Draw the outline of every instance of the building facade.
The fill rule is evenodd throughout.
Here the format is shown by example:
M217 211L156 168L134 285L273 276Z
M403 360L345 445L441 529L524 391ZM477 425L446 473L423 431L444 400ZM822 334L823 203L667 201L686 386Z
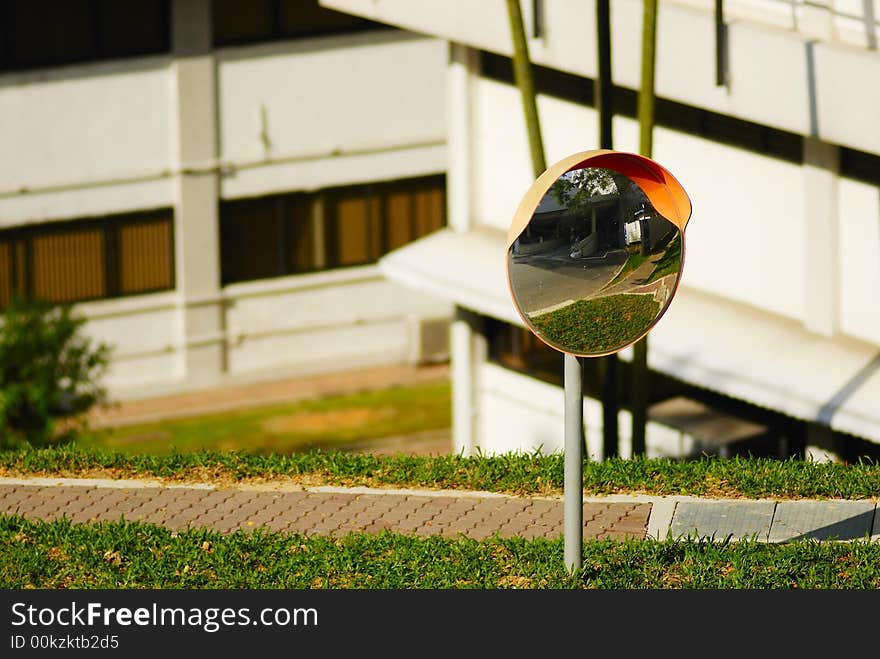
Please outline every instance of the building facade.
M880 434L880 58L878 43L880 3L851 0L727 0L719 17L711 0L661 0L659 10L656 71L657 102L653 157L677 176L693 201L682 281L673 304L648 337L652 387L648 454L669 454L746 445L771 454L848 459L877 454ZM505 232L532 177L521 100L512 78L510 29L504 1L321 0L324 6L447 41L449 52L447 68L448 227L384 257L380 262L388 278L456 305L451 334L456 449L461 451L558 450L562 444L561 355L549 353L521 327L504 279ZM561 0L522 0L534 74L547 163L598 145L598 122L593 93L597 62L595 3ZM611 1L614 148L637 152L636 100L640 81L642 3L637 0ZM588 452L602 458L601 413L594 385L585 400ZM627 455L629 419L624 382L620 453ZM586 363L586 381L596 383L595 364ZM699 429L705 425L730 423L729 429Z
M0 306L17 296L72 303L88 318L87 333L115 348L107 381L111 396L118 399L178 391L252 378L447 358L449 305L385 280L375 264L381 255L446 225L445 42L321 7L316 0L69 0L1 0L0 19Z

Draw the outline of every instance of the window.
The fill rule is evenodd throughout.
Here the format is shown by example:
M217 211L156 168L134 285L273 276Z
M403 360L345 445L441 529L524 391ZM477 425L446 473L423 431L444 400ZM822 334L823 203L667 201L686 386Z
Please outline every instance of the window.
M0 0L0 72L57 66L80 62L169 52L169 0L127 0L123 3L116 0Z
M314 193L298 193L220 202L221 278L223 284L309 272L323 269L361 265L376 262L383 254L440 228L445 224L445 180L443 175L392 182L327 189Z
M563 359L562 354L544 343L528 330L496 319L486 318L486 331L489 348L489 360L510 369L528 374L539 379L559 386L563 385Z
M115 297L170 289L174 287L173 243L171 210L165 210L136 214L24 227L0 231L0 306L8 304L13 297L63 303Z
M311 271L317 268L311 218L312 209L309 196L304 194L290 194L277 196L222 202L220 208L221 225L220 229L222 270L221 281L225 284L233 282L275 277L285 274Z
M486 317L484 321L490 361L504 367L560 387L564 385L564 358L562 353L550 347L527 329L495 319ZM602 360L595 358L585 358L581 360L583 371L583 390L585 395L600 400L602 396ZM629 405L628 395L629 389L629 363L620 361L620 402L625 406Z
M840 175L876 185L880 185L880 156L873 154L845 147L840 149Z
M387 25L380 24L355 16L321 7L316 0L212 0L213 41L216 46L222 46L370 30L389 29Z

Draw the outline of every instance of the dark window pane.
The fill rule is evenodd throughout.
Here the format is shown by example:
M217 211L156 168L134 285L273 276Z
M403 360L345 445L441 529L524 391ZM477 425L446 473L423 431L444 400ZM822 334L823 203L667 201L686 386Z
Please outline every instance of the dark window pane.
M840 172L843 176L878 185L880 185L880 156L848 148L841 148L840 153Z
M487 319L486 329L490 352L490 360L513 370L528 372L532 377L561 386L563 377L563 361L561 353L549 347L528 330L495 319ZM586 360L591 363L596 360Z
M316 0L279 0L279 9L280 35L284 37L300 37L315 36L325 34L340 33L385 27L363 18L321 7Z
M222 203L220 211L221 223L221 281L227 283L279 276L283 274L283 253L280 247L281 219L278 211L279 199L271 197L240 200Z
M212 7L213 40L215 45L219 46L268 40L274 37L274 10L272 0L213 0Z
M96 48L95 17L90 0L17 0L12 7L13 24L10 36L10 66L20 67L59 65L94 58L97 54Z
M353 266L374 263L384 254L445 225L445 180L443 175L387 183L328 189L317 193L297 193L222 202L220 208L221 280L224 285L235 282L308 272L328 268Z
M100 57L120 57L165 52L169 50L168 0L100 0L98 4L98 49Z

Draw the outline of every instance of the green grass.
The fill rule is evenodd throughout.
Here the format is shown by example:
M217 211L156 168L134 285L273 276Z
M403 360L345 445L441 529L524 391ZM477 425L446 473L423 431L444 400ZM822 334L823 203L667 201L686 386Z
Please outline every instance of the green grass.
M655 281L665 276L680 273L682 265L681 236L680 232L676 232L675 236L666 247L662 257L656 264L654 269L647 279L647 283Z
M619 349L633 340L633 328L646 329L652 325L662 307L648 295L617 294L590 300L580 300L557 310L530 319L540 334L556 345L563 346L569 351L581 354L600 354ZM588 333L583 330L589 328Z
M265 406L95 431L82 436L77 442L82 447L108 448L133 454L156 454L170 451L189 452L204 450L240 450L252 453L283 453L308 450L312 448L333 448L349 443L450 427L451 421L450 384L446 379L436 382L328 397L289 404Z
M114 451L64 447L0 452L0 475L29 475L104 476L114 478L155 478L179 481L215 481L231 483L270 479L305 480L330 484L485 490L529 495L562 493L564 460L562 454L511 454L465 457L450 455L433 456L381 455L316 450L293 454L257 454L208 451L154 455L131 455ZM880 498L880 465L867 461L851 464L735 457L677 461L669 459L616 459L584 463L584 493L591 495L636 492L658 495L761 498L840 498L851 499Z
M744 589L875 589L880 587L880 544L858 541L843 543L797 542L778 546L749 541L729 543L698 539L655 541L591 541L584 544L583 571L571 577L562 569L563 540L490 539L486 541L393 534L351 534L340 538L278 534L261 531L223 535L203 529L175 532L160 527L128 522L74 525L65 520L46 523L0 515L0 588L83 589L305 589L309 588L404 589L487 589L510 588L537 589L585 588Z
M645 263L649 257L639 252L628 253L626 260L618 273L607 285L603 286L603 290L611 287L619 283Z

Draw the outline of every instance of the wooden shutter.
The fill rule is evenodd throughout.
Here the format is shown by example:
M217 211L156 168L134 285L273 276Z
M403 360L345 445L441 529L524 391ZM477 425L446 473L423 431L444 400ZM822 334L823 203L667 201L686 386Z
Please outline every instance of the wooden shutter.
M127 222L121 222L118 230L119 250L118 260L119 274L119 293L126 294L160 290L172 288L174 283L172 225L170 216L163 214Z
M86 227L40 232L32 237L32 254L33 298L60 303L106 297L105 250L105 235L101 227L91 224Z
M388 249L392 250L402 246L411 241L415 237L413 232L415 221L414 205L411 193L405 190L390 190L385 199L386 216L385 221Z
M311 195L290 195L285 198L285 233L286 251L288 260L286 272L290 274L308 272L315 269L313 203Z
M14 247L11 240L0 240L0 307L8 305L13 297L13 251Z
M376 260L380 253L381 242L379 208L379 199L373 195L368 195L358 191L347 191L339 195L334 201L334 223L333 232L336 238L336 265L345 266L365 264Z

